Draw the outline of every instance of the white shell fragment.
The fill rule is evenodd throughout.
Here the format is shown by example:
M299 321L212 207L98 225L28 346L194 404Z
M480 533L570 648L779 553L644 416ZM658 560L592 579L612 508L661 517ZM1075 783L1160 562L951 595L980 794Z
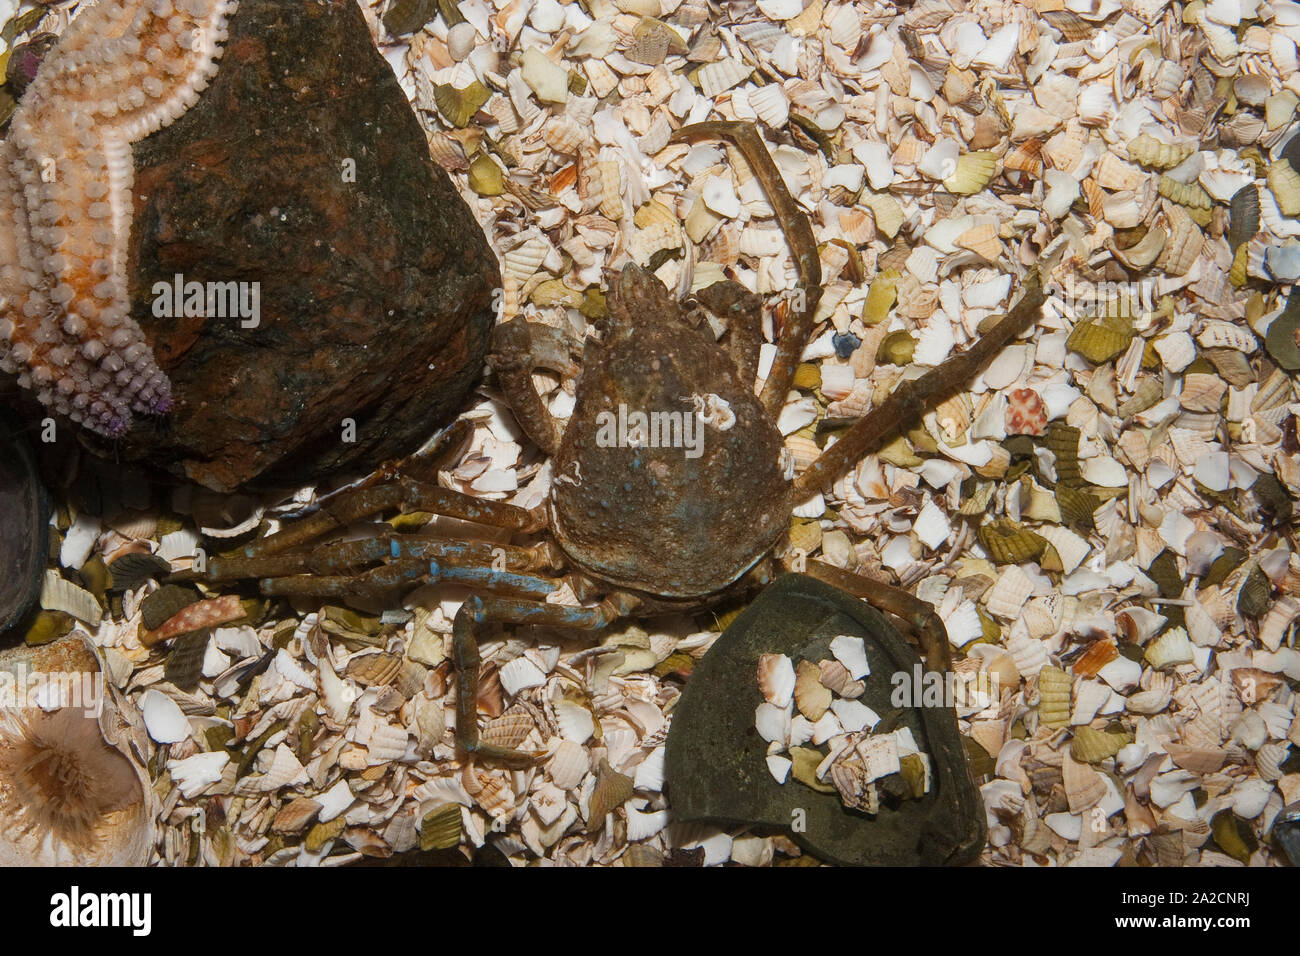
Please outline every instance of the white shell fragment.
M190 723L174 700L160 691L151 689L145 692L141 701L141 711L150 737L157 743L176 743L189 737L191 733Z
M862 638L840 635L830 641L830 649L835 658L848 670L850 678L854 680L859 680L871 674L865 651L865 643Z

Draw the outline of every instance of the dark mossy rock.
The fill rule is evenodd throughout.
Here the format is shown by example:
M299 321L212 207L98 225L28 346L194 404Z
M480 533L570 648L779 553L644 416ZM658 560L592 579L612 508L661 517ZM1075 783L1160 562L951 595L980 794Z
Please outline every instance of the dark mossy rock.
M107 455L156 465L222 492L250 482L289 483L313 480L345 468L360 470L409 452L460 411L482 374L491 324L492 290L500 284L496 259L472 214L444 173L429 158L426 137L386 61L377 50L353 0L242 0L217 75L198 103L175 123L135 145L135 207L129 259L133 312L173 384L174 411L163 419L138 418L132 432ZM153 288L181 274L186 281L260 283L260 323L245 329L238 317L155 318ZM345 421L355 423L355 441L346 442Z
M14 419L7 414L0 414L0 635L19 623L35 605L40 593L49 541L50 506L28 439Z
M666 790L674 820L767 826L780 829L820 860L846 865L931 865L971 863L982 851L986 838L985 810L973 782L953 709L940 706L896 708L891 704L895 674L914 675L923 667L917 655L877 611L852 596L806 576L788 573L766 589L728 628L696 666L675 709L666 746ZM838 794L817 792L792 779L779 785L766 767L767 745L754 727L755 709L763 701L757 683L757 662L763 653L782 653L794 661L831 659L830 642L838 635L863 637L871 669L861 701L896 728L909 727L918 746L932 761L931 790L919 799L904 799L872 816L844 808Z

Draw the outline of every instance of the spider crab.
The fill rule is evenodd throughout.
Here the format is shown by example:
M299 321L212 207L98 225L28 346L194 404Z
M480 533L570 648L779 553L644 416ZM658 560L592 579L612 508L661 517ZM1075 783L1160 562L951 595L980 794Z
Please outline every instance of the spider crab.
M554 422L530 380L534 367L579 373L559 332L517 317L495 329L491 364L524 432L552 459L552 484L546 503L533 510L467 496L398 472L344 494L235 555L209 561L210 581L257 578L265 595L381 595L435 581L462 583L479 592L464 602L453 622L453 661L457 676L457 745L466 752L517 766L541 756L480 742L477 727L478 637L501 623L597 630L624 616L644 617L699 610L761 587L775 575L793 509L961 385L1037 319L1044 297L1036 270L1029 270L1019 302L975 343L942 367L899 387L791 481L782 465L782 437L775 424L809 337L822 289L818 253L810 222L791 196L755 127L745 123L707 122L680 129L675 142L715 138L732 143L755 172L793 253L799 284L793 307L779 332L776 355L760 395L754 391L761 312L757 298L730 281L702 290L699 299L730 322L726 345L689 323L687 314L658 279L633 263L625 266L610 291L607 320L585 344L572 417L562 429ZM357 520L395 510L432 512L527 534L549 531L538 543L504 545L400 533L311 547L310 543ZM902 623L923 645L931 668L950 664L946 631L930 606L904 591L817 561L806 561L806 573L867 600ZM622 405L650 416L695 407L704 428L702 446L696 456L639 434L624 442L600 441L601 424ZM546 600L567 583L581 603L577 607Z

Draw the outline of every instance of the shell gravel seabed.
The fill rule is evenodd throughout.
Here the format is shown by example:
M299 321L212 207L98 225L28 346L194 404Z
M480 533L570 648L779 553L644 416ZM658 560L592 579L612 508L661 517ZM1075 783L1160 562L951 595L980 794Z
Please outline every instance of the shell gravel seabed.
M759 120L782 176L813 221L826 289L782 429L797 471L826 443L819 422L858 416L908 378L968 347L984 319L1005 310L1030 264L1054 284L1040 323L975 381L796 512L791 535L810 556L903 585L939 609L961 673L997 675L998 702L957 710L988 813L987 865L1281 864L1271 825L1300 795L1296 702L1300 566L1289 531L1299 479L1294 368L1300 186L1287 144L1297 120L1300 4L1142 0L918 1L901 13L885 3L793 0L725 3L719 21L703 0L463 0L454 30L439 17L412 37L387 34L385 2L363 3L372 31L427 128L432 155L449 171L504 260L502 318L524 315L582 341L606 272L634 257L672 288L699 289L728 276L771 300L794 289L795 271L753 175L727 146L666 144L672 129L707 118ZM331 865L418 848L494 846L515 863L648 865L685 852L707 864L780 862L801 853L786 837L670 823L663 788L664 738L682 679L719 633L711 614L647 628L623 624L588 643L571 634L509 635L483 643L482 738L550 755L537 770L466 768L454 755L450 623L464 593L427 588L364 612L308 602L250 626L226 619L165 655L140 641L203 597L158 588L152 552L183 568L199 528L235 528L200 492L182 491L163 515L136 514L78 528L61 555L86 585L56 619L94 634L111 679L144 710L162 824L156 858L167 863ZM547 493L550 470L490 389L468 413L474 443L441 481L472 494L534 505ZM136 576L97 626L81 606L106 563ZM572 413L574 381L540 371L534 378L553 415ZM313 497L307 490L236 516L269 526ZM761 678L783 708L804 688L775 660ZM69 11L51 7L44 27L59 32ZM789 759L774 753L769 770L784 779ZM772 358L770 316L760 368Z

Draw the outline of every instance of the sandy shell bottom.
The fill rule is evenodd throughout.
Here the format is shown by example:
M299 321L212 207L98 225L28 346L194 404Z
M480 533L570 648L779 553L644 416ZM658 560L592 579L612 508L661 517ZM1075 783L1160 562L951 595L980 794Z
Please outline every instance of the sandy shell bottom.
M872 2L741 0L719 14L699 0L463 0L464 23L393 36L397 4L364 3L373 32L428 129L431 152L462 190L503 259L502 318L523 315L581 342L601 312L605 270L635 258L672 288L698 290L726 276L788 309L796 276L754 176L722 145L667 145L671 130L706 117L759 121L784 179L813 221L825 286L812 339L779 422L796 473L811 464L840 420L862 415L899 384L969 346L983 320L1007 308L1028 265L1039 264L1052 294L1038 325L953 398L795 511L790 543L810 557L903 586L935 606L949 629L958 675L996 677L997 700L956 708L988 814L987 865L1282 865L1269 834L1300 802L1300 724L1295 723L1300 569L1291 528L1300 473L1295 421L1298 311L1286 302L1300 268L1300 181L1284 152L1295 120L1300 7L1154 0L918 1L903 12ZM785 836L673 824L663 789L664 743L680 687L725 623L709 615L582 636L519 630L486 642L479 714L485 739L548 753L538 768L515 772L466 766L454 754L450 623L464 593L427 588L379 606L259 603L217 589L171 606L152 581L96 599L97 568L144 554L172 569L272 528L321 489L241 505L238 527L204 494L186 488L165 502L136 501L107 521L61 512L59 567L48 572L46 605L72 614L103 649L110 678L141 708L154 743L149 767L160 806L160 863L335 865L422 848L465 855L483 847L518 864L809 863ZM439 477L448 488L531 506L545 497L552 475L489 383L471 411L472 447ZM539 372L535 385L561 423L572 412L574 381ZM165 612L201 634L150 650L140 637ZM59 32L70 10L50 7L43 27ZM771 360L773 317L769 310L759 371Z

